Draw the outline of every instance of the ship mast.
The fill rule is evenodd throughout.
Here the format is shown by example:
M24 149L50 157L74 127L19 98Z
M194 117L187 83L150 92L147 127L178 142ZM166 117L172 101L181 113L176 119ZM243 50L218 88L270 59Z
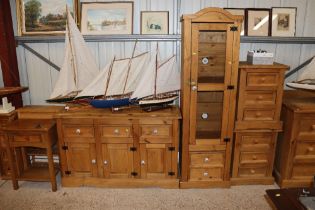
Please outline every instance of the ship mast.
M110 67L108 74L108 78L107 79L105 91L104 96L105 99L107 92L109 84L112 71L114 62L115 62L115 56L114 59L113 59L111 64Z
M154 94L153 98L155 99L156 98L157 86L157 78L158 64L158 60L157 62L158 58L158 42L157 44L156 52L155 65L155 79L154 90Z
M129 60L127 73L125 82L123 90L123 95L124 95L126 87L126 86L128 79L131 67L131 63L133 58L134 58L134 55L137 43L138 40L136 40L133 50L131 58Z
M67 20L68 38L69 43L71 51L71 65L74 75L74 81L77 88L77 68L75 60L75 56L72 43L71 39L72 35L69 27L69 15L71 15L69 11L68 7L66 4Z

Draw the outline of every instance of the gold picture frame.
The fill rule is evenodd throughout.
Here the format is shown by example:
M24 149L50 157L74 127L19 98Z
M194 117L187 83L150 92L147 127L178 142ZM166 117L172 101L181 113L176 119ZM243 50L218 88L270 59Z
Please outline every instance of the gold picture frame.
M133 34L133 1L125 1L123 2L81 2L81 19L80 23L81 27L81 33L85 35L94 35L117 34Z
M65 32L66 22L66 3L76 21L77 9L78 7L77 0L22 0L16 0L16 5L18 28L18 35L53 35L62 34Z
M169 34L169 11L141 11L141 34Z

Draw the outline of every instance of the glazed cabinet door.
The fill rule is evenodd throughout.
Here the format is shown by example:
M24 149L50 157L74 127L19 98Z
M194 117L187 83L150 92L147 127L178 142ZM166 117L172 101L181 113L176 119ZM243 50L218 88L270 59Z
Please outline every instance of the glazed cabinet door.
M198 144L198 142L205 144L225 144L224 139L229 137L227 130L229 125L229 116L235 113L230 113L230 91L235 88L231 79L232 73L233 47L232 49L234 35L232 25L224 23L192 23L192 39L191 43L192 47L192 57L190 88L191 93L190 108L190 144Z
M171 149L173 148L171 144L140 144L140 156L141 162L140 160L141 168L141 178L155 179L176 178L176 176L175 169L172 169L172 152L175 152Z
M102 159L103 173L105 178L132 178L133 176L132 171L133 173L133 150L132 152L133 145L131 144L102 144L101 149Z
M65 144L64 148L66 148L65 152L67 164L67 168L62 172L66 175L74 176L79 177L93 177L97 176L97 164L95 148L95 144L93 143L83 143L69 142L65 142Z

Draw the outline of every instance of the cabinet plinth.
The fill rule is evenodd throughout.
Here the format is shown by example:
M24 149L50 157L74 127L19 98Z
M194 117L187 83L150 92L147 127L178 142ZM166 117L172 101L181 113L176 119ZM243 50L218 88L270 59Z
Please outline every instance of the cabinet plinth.
M78 186L85 185L111 187L133 187L156 186L171 188L178 188L178 160L179 128L178 122L181 117L178 108L173 107L168 109L152 112L145 112L138 109L125 110L113 113L109 110L105 109L80 109L71 111L67 111L57 114L57 119L62 177L62 186Z

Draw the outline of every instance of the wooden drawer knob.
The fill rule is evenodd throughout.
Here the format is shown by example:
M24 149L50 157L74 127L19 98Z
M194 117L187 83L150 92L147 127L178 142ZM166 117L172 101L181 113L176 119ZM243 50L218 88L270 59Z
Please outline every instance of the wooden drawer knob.
M129 129L127 127L125 131L126 131L127 134L129 131Z
M257 160L257 156L255 155L253 155L252 158L253 160Z
M252 168L250 171L251 174L254 174L255 172L254 168L253 170Z
M260 80L261 82L265 82L266 78L264 77L263 76Z
M257 100L262 100L263 98L263 96L259 95L257 98Z
M254 142L254 144L258 144L259 143L257 139L255 139Z
M313 152L314 151L314 147L309 147L308 150L309 152Z
M311 128L313 130L315 130L315 125L312 125Z
M261 115L261 112L256 112L255 116L258 117L262 116Z

